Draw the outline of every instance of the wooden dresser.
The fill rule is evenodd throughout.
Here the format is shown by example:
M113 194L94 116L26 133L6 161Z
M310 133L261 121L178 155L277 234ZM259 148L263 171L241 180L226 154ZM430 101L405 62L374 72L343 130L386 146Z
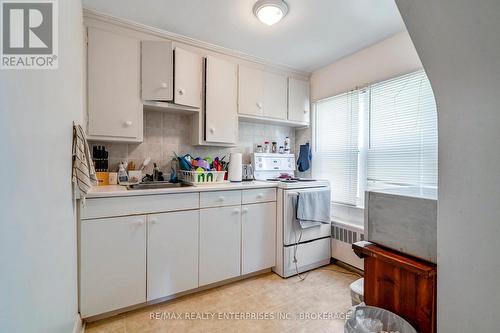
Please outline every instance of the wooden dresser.
M391 311L407 320L419 333L436 333L436 297L437 275L436 265L368 242L353 243L353 250L359 257L364 258L364 300L367 305L379 307Z

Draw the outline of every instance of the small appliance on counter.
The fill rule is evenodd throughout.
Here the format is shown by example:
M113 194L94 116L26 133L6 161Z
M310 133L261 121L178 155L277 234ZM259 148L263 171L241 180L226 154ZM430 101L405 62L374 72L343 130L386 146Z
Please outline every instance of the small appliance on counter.
M242 169L242 180L245 181L253 181L254 179L254 177L253 168L251 164L243 164Z

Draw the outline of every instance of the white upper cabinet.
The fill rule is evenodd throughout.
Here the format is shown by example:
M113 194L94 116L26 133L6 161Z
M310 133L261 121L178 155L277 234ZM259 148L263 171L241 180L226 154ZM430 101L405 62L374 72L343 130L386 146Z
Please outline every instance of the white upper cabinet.
M152 101L169 101L173 100L173 93L174 89L173 84L173 56L172 41L142 41L141 45L142 49L142 99Z
M206 63L205 120L205 141L213 143L236 144L238 137L237 100L237 64L212 56L207 56Z
M264 116L270 118L285 120L287 119L287 76L266 72L264 74Z
M291 121L306 123L308 124L310 121L310 110L309 87L309 83L310 82L293 78L289 78L289 92L288 119Z
M264 116L264 74L261 70L239 65L238 86L238 113L255 116Z
M202 83L203 63L203 59L200 55L178 47L176 46L174 56L174 74L174 102L177 104L200 108L202 103Z
M89 26L88 31L88 47L87 51L88 61L87 73L88 77L88 138L109 141L141 142L143 137L143 111L140 96L140 44L139 40Z
M245 115L286 120L287 116L287 76L276 74L241 65L239 66L238 89L238 111L240 115Z

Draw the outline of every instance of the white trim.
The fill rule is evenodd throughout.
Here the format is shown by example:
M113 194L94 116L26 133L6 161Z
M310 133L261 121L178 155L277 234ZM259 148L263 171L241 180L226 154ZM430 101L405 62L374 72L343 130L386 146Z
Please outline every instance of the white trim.
M72 333L84 333L85 328L80 316L78 312L75 317L75 320L73 329Z
M174 33L142 24L129 20L116 17L108 14L104 14L88 8L83 8L83 17L113 24L121 27L130 29L139 32L154 35L158 37L170 39L170 40L181 43L219 53L229 56L271 67L284 71L289 72L294 75L310 79L311 72L308 72L296 69L283 64L272 63L262 58L250 55L246 53L213 44L196 39Z

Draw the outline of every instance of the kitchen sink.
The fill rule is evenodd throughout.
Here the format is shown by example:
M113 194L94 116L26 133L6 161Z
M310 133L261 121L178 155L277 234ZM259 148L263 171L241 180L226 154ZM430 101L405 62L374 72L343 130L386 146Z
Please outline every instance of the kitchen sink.
M160 182L143 182L145 183L141 183L133 185L128 185L127 188L129 190L138 190L157 189L166 189L173 188L188 187L193 186L193 185L185 183L180 183Z

